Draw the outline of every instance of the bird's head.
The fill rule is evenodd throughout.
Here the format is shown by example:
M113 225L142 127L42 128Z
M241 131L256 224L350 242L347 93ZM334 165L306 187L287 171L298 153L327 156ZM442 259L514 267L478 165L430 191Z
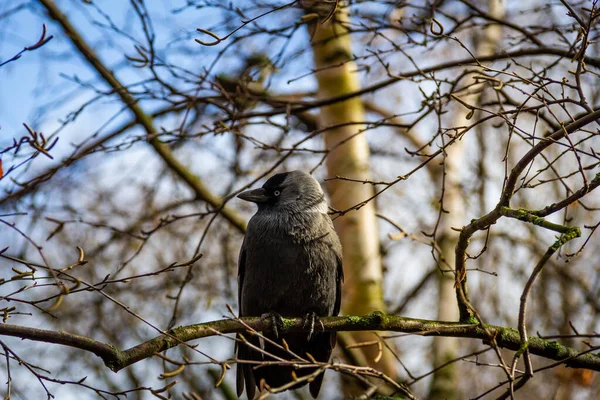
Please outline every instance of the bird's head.
M261 188L246 191L239 194L238 197L244 200L256 203L260 210L295 212L314 212L327 213L328 210L323 191L319 183L310 175L304 172L296 170L277 174L268 179Z

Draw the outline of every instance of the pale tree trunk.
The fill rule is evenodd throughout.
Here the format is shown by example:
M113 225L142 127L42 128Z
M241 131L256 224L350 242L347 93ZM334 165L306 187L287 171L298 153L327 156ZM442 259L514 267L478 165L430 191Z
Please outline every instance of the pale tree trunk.
M354 210L338 218L334 222L343 246L343 257L345 278L342 307L343 313L350 315L364 315L377 310L385 311L382 287L382 266L374 201L370 201L358 210ZM307 19L317 11L321 20L314 19L309 25L309 30L319 86L319 96L324 99L358 91L360 86L355 63L351 61L351 37L346 33L345 23L348 19L347 10L341 1L333 17L323 23L323 17L330 13L325 9L307 8ZM360 133L362 125L338 126L346 123L365 121L364 110L361 97L355 97L320 109L319 128L328 128L324 134L325 145L330 151L327 158L327 170L330 177L338 176L361 180L370 179L369 146L365 135ZM332 207L338 210L345 210L360 203L373 195L375 189L370 185L339 180L329 181L327 187ZM394 379L396 369L393 355L385 348L383 355L374 363L379 351L376 345L361 348L363 358L371 365ZM371 342L377 338L372 332L354 332L347 342ZM312 3L326 9L326 3Z
M446 271L439 274L438 287L438 320L455 321L459 319L459 312L456 298L455 281L453 271L455 267L454 250L458 240L459 232L452 230L452 227L459 228L465 224L465 218L464 211L466 206L460 187L462 179L461 169L467 164L463 161L464 141L458 141L447 148L445 160L445 187L443 201L443 209L449 213L442 215L442 219L438 228L441 253L440 262L441 270ZM457 364L453 363L434 373L428 398L433 399L445 399L449 400L461 398L458 387ZM437 367L459 356L459 343L457 338L441 337L435 337L433 344L433 366ZM477 47L477 55L482 56L493 54L501 37L502 31L500 25L492 24L485 29L483 37ZM488 0L488 12L496 18L504 18L504 5L502 0ZM461 106L457 111L453 126L465 126L471 123L466 118L469 110ZM480 101L479 94L473 94L466 96L461 96L461 100L474 105Z

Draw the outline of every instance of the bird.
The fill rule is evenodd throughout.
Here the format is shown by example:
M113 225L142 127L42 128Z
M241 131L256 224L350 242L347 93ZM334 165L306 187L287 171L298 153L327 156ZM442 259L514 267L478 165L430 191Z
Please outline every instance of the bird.
M253 400L257 387L261 388L263 382L271 388L297 389L309 382L309 390L313 398L317 397L322 384L324 372L307 379L307 375L316 374L317 368L296 368L280 365L257 366L259 362L278 361L270 355L286 360L297 360L290 352L305 359L328 363L336 341L336 332L325 332L319 317L337 316L340 310L343 279L342 247L328 212L328 206L321 186L310 174L296 170L276 174L269 178L261 188L245 191L236 196L243 200L255 203L259 207L249 222L240 251L238 263L238 300L240 317L257 316L270 319L273 329L262 333L267 340L260 339L254 335L245 335L245 340L253 346L242 343L239 335L236 344L237 359L255 363L237 363L236 386L238 397L242 395L245 387L248 398ZM277 327L282 327L282 317L303 317L304 325L309 327L309 334L298 332L279 335ZM274 346L269 340L276 342L282 347ZM303 377L298 383L292 383Z

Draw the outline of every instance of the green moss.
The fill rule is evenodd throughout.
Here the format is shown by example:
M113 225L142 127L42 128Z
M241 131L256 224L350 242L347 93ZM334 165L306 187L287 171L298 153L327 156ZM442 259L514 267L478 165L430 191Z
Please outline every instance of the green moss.
M384 325L387 317L385 314L380 311L376 311L363 317L353 316L348 316L347 319L350 323L365 327L369 327L373 326Z
M558 355L563 350L563 346L559 343L556 341L547 341L549 342L545 342L545 350L551 351L553 355Z
M563 245L569 241L579 237L581 236L581 231L579 227L571 227L567 232L560 236L560 237L551 247L552 251L556 251Z
M533 225L543 226L545 222L546 222L544 218L535 215L529 210L521 208L517 210L513 210L508 207L502 207L501 211L503 215L508 215L520 220L535 224Z
M533 215L531 215L530 220L530 222L536 225L542 226L545 221L545 219L544 218Z
M383 312L379 311L375 311L370 314L366 316L365 317L365 322L369 325L380 325L385 326L387 321L387 317Z
M109 347L117 354L121 351L117 348L117 347L111 344L107 344L105 345Z
M551 230L561 233L562 235L551 247L551 251L555 251L568 241L581 236L581 230L577 227L571 227L550 222L541 217L537 216L535 211L524 209L513 210L508 207L501 207L500 211L502 215L520 220L526 222Z
M176 328L172 328L168 333L172 334L172 335L176 336L181 333L182 333L185 327L174 327Z
M529 342L522 342L519 347L515 355L515 357L520 358L525 351L526 351L529 346Z
M169 333L173 336L178 337L180 337L184 335L190 327L193 327L197 325L192 325L190 326L182 326L174 328L171 329Z
M577 238L581 236L581 231L579 227L571 227L568 233L564 235L566 241L571 240Z
M284 330L287 330L293 328L294 326L295 325L293 320L291 319L286 318L282 318L282 326Z
M519 334L517 330L510 328L501 328L503 329L499 329L499 335L502 341L507 342L514 340L514 338L519 336Z

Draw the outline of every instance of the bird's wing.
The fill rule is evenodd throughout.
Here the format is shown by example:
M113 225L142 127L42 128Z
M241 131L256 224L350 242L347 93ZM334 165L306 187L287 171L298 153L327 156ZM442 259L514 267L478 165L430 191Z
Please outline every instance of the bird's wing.
M344 280L343 263L341 249L336 249L337 272L336 279L336 296L334 306L333 315L335 316L339 315L341 304L342 288L342 284Z
M239 257L238 262L238 298L239 316L242 316L242 290L245 271L246 251L245 244L246 246L245 239L241 248Z
M344 280L342 248L338 238L337 245L333 247L337 264L336 283L336 291L334 307L332 315L335 316L339 315L341 306L342 286ZM310 391L313 398L316 398L319 392L324 374L317 377L310 385ZM336 345L337 339L337 332L328 333L329 337L329 356Z
M236 367L236 391L239 398L243 392L245 383L247 394L249 399L253 399L255 391L255 383L250 364L244 364L238 363ZM238 263L238 298L239 316L243 316L242 311L242 289L245 272L246 253L245 240L241 248ZM252 360L250 351L246 345L241 343L241 339L238 333L235 348L236 356L238 360Z
M244 274L245 266L245 253L244 244L242 244L238 261L238 301L239 315L241 315L241 300L242 286ZM236 366L236 384L237 394L239 398L243 392L244 388L244 365L239 363ZM235 353L237 358L239 359L244 358L245 352L241 345L239 341L236 341L235 346ZM240 339L238 334L236 339Z

